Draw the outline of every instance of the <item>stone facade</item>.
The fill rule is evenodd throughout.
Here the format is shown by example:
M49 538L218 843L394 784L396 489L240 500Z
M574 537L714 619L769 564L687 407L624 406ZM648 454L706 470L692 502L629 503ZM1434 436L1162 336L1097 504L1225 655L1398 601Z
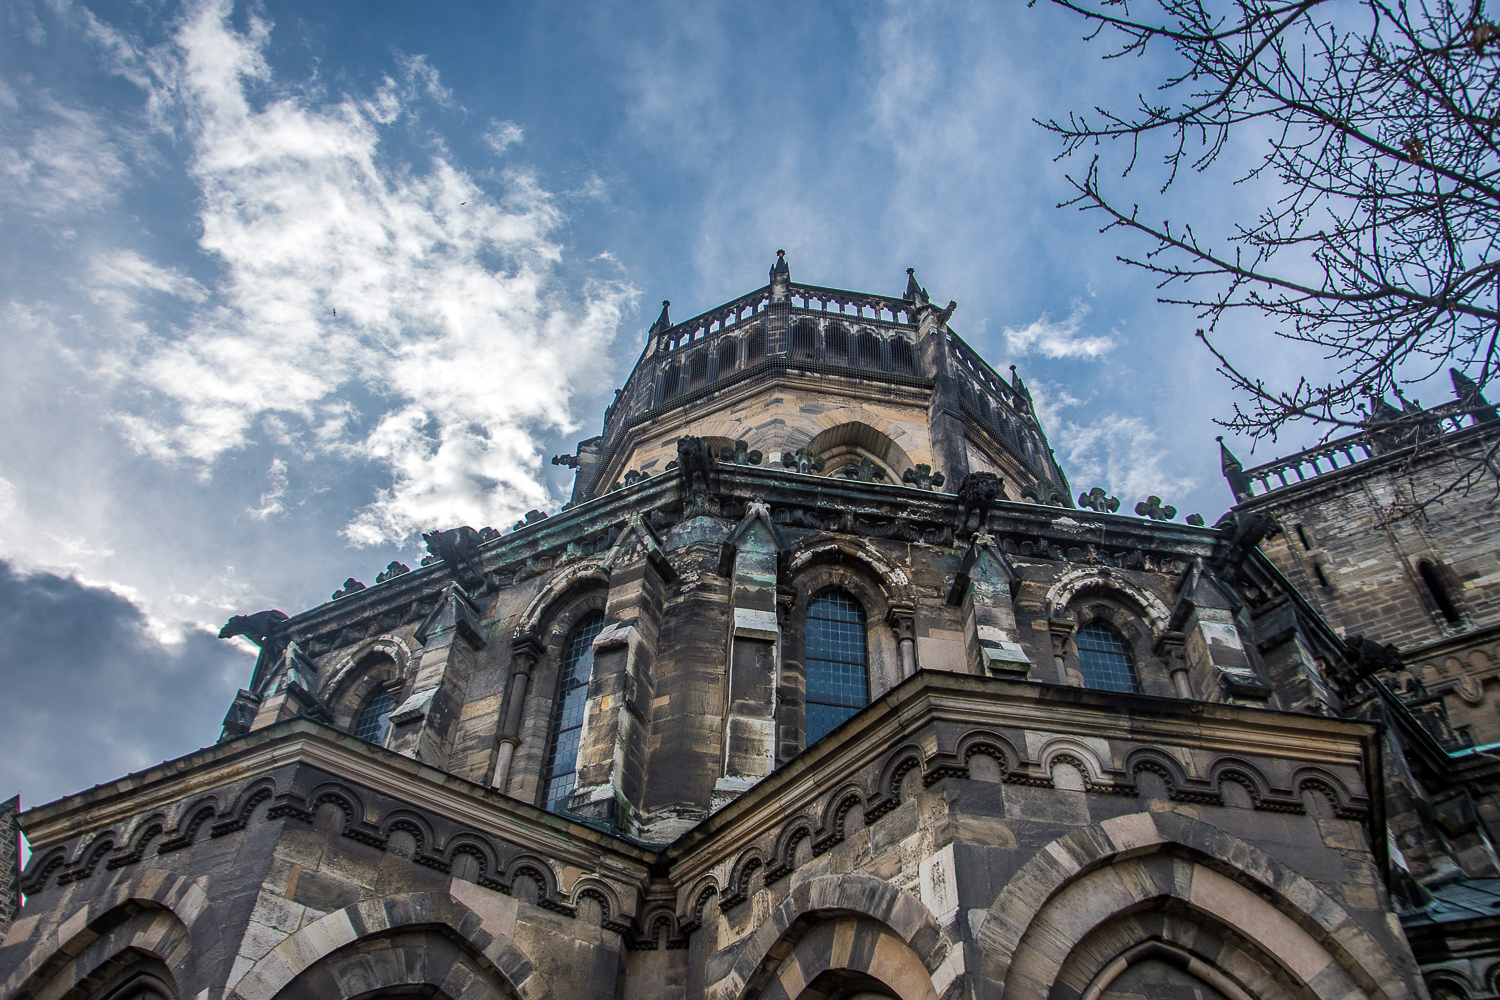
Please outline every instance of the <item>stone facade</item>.
M1101 494L1072 499L1019 378L1002 379L960 340L912 276L902 299L797 285L780 257L764 289L679 325L664 310L599 436L557 460L578 470L572 504L550 517L535 511L508 533L464 528L425 535L432 557L413 571L394 563L373 587L348 581L331 602L292 617L270 611L231 620L224 634L251 636L262 653L215 746L19 815L34 854L18 881L27 901L0 945L0 997L243 1000L302 997L940 998L1061 997L1423 997L1432 948L1416 956L1395 912L1433 914L1435 890L1489 874L1489 798L1475 790L1465 815L1450 789L1480 789L1491 758L1445 751L1370 666L1380 648L1339 632L1344 621L1285 568L1254 490L1217 528L1171 521L1158 501L1133 518ZM1429 936L1465 953L1471 975L1489 975L1485 949L1430 919ZM1436 793L1430 768L1453 772Z

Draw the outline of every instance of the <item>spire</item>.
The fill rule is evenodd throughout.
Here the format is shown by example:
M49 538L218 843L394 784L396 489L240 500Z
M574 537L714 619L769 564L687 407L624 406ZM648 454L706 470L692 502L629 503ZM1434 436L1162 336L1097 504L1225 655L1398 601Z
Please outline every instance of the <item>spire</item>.
M648 337L652 337L669 329L672 325L669 314L670 300L663 300L661 313L657 320L653 323L648 332Z
M785 252L782 248L777 251L777 259L770 272L773 281L778 275L783 276L789 281L789 269L785 257Z
M1253 490L1240 462L1224 444L1222 436L1217 436L1221 452L1221 470L1233 493L1237 504L1253 498Z
M915 280L915 268L907 268L908 281L904 296L906 300L918 305L928 304L929 300L928 292Z
M1477 384L1456 368L1450 368L1450 375L1452 379L1456 396L1465 406L1472 410L1475 424L1494 422L1500 419L1495 406L1490 405Z

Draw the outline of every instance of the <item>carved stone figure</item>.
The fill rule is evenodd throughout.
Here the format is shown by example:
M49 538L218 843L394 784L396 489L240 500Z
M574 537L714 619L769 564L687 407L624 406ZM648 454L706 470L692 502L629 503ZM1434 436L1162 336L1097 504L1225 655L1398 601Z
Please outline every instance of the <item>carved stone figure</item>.
M738 439L733 446L725 446L720 449L719 462L726 464L751 465L756 466L760 465L763 458L763 452L749 449L747 441L743 439Z
M267 610L248 615L237 615L231 617L218 634L219 639L226 639L237 636L245 636L263 648L274 634L280 624L289 620L289 616L278 610Z
M840 470L843 477L864 482L884 481L887 476L886 470L867 457L862 456L858 463L849 463Z
M443 562L464 589L473 595L485 589L486 581L478 548L482 540L479 532L467 525L458 528L424 533L422 537L430 553Z
M1345 698L1353 693L1359 682L1377 673L1400 671L1404 667L1398 647L1393 644L1382 644L1357 634L1344 642L1350 654L1343 663L1331 665L1330 679Z
M1088 508L1101 513L1107 512L1112 513L1119 510L1120 502L1118 498L1112 496L1108 496L1105 490L1099 487L1095 487L1088 492L1078 496L1078 505L1082 508Z
M351 577L344 580L343 589L336 591L332 594L330 599L335 601L366 589L366 585L354 578Z
M961 532L969 530L969 523L976 513L978 517L977 528L984 529L990 509L993 503L1003 492L1001 480L994 472L972 472L963 477L957 490L962 506L962 510L959 528Z
M545 512L535 509L527 512L523 520L516 522L512 529L517 531L547 518L549 516ZM479 539L480 543L486 540L481 531Z
M794 469L801 474L815 474L823 472L825 465L824 460L809 449L804 447L791 452L782 452L782 462L785 467Z
M383 583L410 572L410 568L404 564L398 561L393 561L388 564L387 569L377 575L377 584Z
M1062 507L1066 506L1066 498L1058 488L1050 482L1044 480L1024 487L1021 495L1023 499L1039 504Z
M930 465L924 464L917 464L911 469L906 470L902 478L904 483L926 490L940 489L946 481L942 473L933 471Z
M1224 549L1213 561L1214 568L1231 580L1238 578L1242 566L1249 555L1264 538L1271 537L1280 532L1281 528L1273 519L1256 513L1232 511L1224 516L1215 526L1225 535Z
M1147 517L1153 520L1162 521L1168 521L1174 519L1177 513L1175 506L1163 505L1160 497L1151 494L1146 501L1138 502L1135 508L1136 515Z
M700 437L686 435L678 439L678 470L686 487L691 490L710 490L714 462L710 450Z

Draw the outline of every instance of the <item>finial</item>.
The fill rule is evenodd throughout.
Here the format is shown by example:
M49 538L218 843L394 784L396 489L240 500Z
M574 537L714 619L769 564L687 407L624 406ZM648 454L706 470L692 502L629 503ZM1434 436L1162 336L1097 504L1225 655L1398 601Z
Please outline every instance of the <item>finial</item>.
M1490 405L1477 384L1456 368L1450 368L1450 373L1456 397L1467 407L1471 409L1475 423L1487 423L1500 420L1500 415L1495 406Z
M926 291L916 280L914 267L907 268L908 282L904 295L905 299L919 305L927 304L930 300Z
M648 332L648 337L669 329L672 325L669 313L670 300L663 300L662 305L662 310L658 318L652 325Z
M1253 491L1248 478L1244 473L1242 465L1223 443L1223 435L1215 437L1221 448L1221 471L1229 485L1237 504L1253 498Z

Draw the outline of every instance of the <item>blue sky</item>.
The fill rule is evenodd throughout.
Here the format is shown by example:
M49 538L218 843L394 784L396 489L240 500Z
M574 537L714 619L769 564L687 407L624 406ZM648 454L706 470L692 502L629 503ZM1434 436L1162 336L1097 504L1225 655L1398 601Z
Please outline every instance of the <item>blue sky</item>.
M277 607L293 613L322 601L349 575L369 582L390 559L420 560L420 529L464 523L505 527L532 506L555 511L570 483L547 459L594 433L664 297L681 319L763 284L776 249L786 248L795 281L899 294L909 265L939 301L958 300L953 326L999 368L1014 363L1039 397L1047 430L1077 492L1102 485L1130 507L1151 492L1212 522L1227 506L1211 421L1231 405L1185 309L1157 305L1151 280L1114 259L1134 246L1087 215L1053 207L1068 194L1055 142L1031 121L1133 93L1163 72L1152 60L1101 62L1076 21L1046 4L868 3L775 6L701 3L125 3L13 0L0 9L0 354L9 387L0 403L0 555L21 591L32 580L62 629L98 635L94 654L0 650L9 692L0 731L46 716L81 682L107 704L155 687L179 722L69 751L38 746L0 766L0 796L17 786L32 803L211 742L233 691L249 677L249 647L201 642L228 614ZM1150 170L1126 182L1153 210L1221 229L1265 192L1228 186L1242 148L1222 170L1157 196ZM1248 319L1225 333L1225 345L1273 378L1317 369ZM112 665L74 680L79 657ZM20 671L45 672L55 683L19 685Z

